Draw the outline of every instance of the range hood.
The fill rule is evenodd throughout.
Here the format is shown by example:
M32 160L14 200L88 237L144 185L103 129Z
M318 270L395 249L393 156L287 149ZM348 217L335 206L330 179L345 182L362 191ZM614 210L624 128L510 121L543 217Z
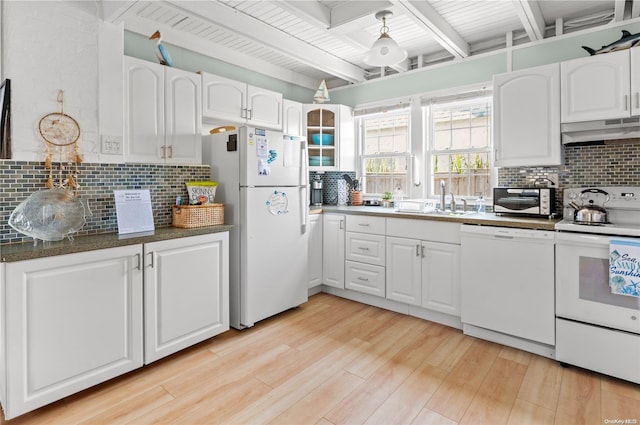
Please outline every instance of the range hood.
M629 117L631 118L592 121L562 124L561 126L562 138L562 143L567 144L593 142L599 142L608 140L640 138L640 117Z

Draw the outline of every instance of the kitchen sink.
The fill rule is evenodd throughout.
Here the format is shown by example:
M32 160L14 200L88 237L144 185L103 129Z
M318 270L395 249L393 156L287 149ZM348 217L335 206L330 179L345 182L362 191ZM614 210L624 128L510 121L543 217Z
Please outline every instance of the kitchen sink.
M436 210L429 213L427 213L432 215L447 216L454 216L458 217L467 216L475 213L475 211L454 211L448 210L442 211Z

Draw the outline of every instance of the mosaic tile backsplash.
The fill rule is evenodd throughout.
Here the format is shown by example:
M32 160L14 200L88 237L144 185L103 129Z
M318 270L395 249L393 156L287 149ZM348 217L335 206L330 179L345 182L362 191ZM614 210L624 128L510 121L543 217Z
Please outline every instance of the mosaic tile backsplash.
M81 164L78 182L81 186L80 196L88 202L91 213L85 225L76 235L84 235L111 232L117 232L117 223L114 200L113 190L140 189L149 189L151 197L155 227L168 227L172 220L172 206L175 202L177 196L188 199L184 182L190 180L210 180L210 166L190 166L143 164L93 164ZM8 219L16 206L34 192L44 189L48 174L42 162L2 161L0 165L0 180L2 187L0 194L0 244L24 242L33 239L19 233L8 225Z
M560 167L534 167L512 168L500 168L498 172L498 186L534 186L535 180L548 178L550 174L557 174L559 178L558 190L556 192L556 209L561 211L563 188L598 186L640 186L640 140L631 139L627 141L606 142L603 144L586 146L570 145L565 146L565 165Z
M354 180L356 177L356 173L351 171L347 172L310 172L309 178L312 182L315 178L316 174L320 175L323 182L323 204L336 205L338 202L338 181L343 179L343 175L346 174ZM347 201L349 205L351 201L350 193Z
M149 164L81 164L79 182L82 187L80 192L82 197L88 200L92 215L87 218L87 223L77 235L117 232L117 226L113 190L128 189L149 189L151 194L155 226L160 227L169 226L171 222L171 207L177 196L187 197L184 180L209 180L211 171L208 166L173 166ZM640 186L640 143L634 141L629 143L619 142L590 146L565 146L565 165L561 167L500 168L498 172L498 184L502 186L532 186L537 179L547 177L551 174L558 174L559 180L556 202L560 208L563 187L612 186ZM48 174L42 162L2 161L0 165L0 244L24 242L32 239L16 232L8 224L8 218L15 207L33 192L44 189ZM320 174L323 182L323 200L325 204L337 204L337 182L342 179L344 172L325 172ZM356 176L354 172L346 172L353 180ZM315 177L316 172L310 172L310 180Z

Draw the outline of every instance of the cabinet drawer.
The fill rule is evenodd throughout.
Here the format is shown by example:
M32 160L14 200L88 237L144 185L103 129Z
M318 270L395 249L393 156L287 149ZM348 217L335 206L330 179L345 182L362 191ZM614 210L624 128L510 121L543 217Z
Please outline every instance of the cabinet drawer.
M346 234L346 259L348 260L357 261L369 264L383 266L385 265L385 237L380 235L375 235L362 233L348 232Z
M372 234L385 235L386 227L385 225L386 219L381 217L375 217L359 215L346 215L346 231L359 232Z
M345 288L356 291L382 297L385 297L385 267L372 265L351 261L345 261Z
M391 236L405 238L420 239L426 241L460 244L460 223L429 220L406 219L396 218L390 218L387 222L387 236Z

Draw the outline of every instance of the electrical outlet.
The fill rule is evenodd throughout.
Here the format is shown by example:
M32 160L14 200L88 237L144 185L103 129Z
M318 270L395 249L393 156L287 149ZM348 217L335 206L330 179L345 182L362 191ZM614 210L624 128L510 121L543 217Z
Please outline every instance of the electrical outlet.
M554 187L557 187L559 183L559 174L557 173L548 173L548 174L547 178L552 182Z
M123 140L122 136L106 135L101 135L101 153L105 154L120 155L123 153L123 148L122 146Z

